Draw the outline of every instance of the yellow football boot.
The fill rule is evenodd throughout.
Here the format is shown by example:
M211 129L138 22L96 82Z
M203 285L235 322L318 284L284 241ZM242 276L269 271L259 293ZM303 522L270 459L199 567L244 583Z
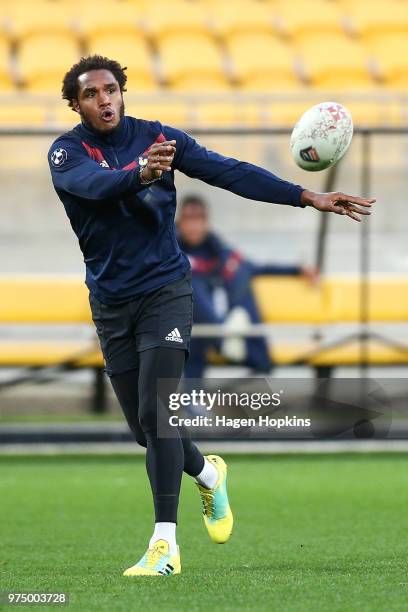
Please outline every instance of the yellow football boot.
M214 455L209 455L205 458L214 465L218 472L218 479L214 489L208 489L196 482L201 497L203 518L205 525L212 540L217 543L225 543L231 536L233 524L233 515L229 504L226 485L227 477L227 465L221 457Z
M177 547L177 555L171 556L169 552L169 545L167 541L163 540L159 540L154 543L153 547L148 549L145 554L138 563L124 571L123 576L169 576L181 573L181 564L179 547Z

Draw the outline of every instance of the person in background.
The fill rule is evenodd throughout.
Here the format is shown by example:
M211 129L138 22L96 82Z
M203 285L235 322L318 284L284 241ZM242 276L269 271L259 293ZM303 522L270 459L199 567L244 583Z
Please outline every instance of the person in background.
M317 280L317 270L303 266L275 264L259 265L244 258L238 251L231 248L211 229L207 202L199 195L190 193L181 200L177 225L179 246L189 258L192 270L192 280L194 304L193 315L193 323L224 324L237 331L247 323L260 323L261 319L251 285L252 278L256 275L302 275L312 283ZM202 378L206 366L208 352L211 347L221 352L231 360L244 363L255 373L270 373L273 367L267 340L262 337L247 337L244 343L241 338L227 338L223 341L219 338L192 338L190 346L190 354L185 367L185 378Z

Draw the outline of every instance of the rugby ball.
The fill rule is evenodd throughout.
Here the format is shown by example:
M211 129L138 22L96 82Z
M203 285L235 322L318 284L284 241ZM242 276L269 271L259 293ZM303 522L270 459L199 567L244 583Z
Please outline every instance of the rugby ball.
M298 166L307 171L321 171L335 164L344 156L350 145L353 134L353 122L350 112L341 104L334 102L323 102L314 106L304 113L295 126L292 133L290 143L291 152L294 160Z

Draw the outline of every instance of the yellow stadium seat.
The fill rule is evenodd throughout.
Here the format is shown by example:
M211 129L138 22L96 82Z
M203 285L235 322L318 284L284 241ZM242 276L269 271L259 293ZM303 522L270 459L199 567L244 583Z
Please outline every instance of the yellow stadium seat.
M20 138L10 137L3 137L0 152L0 164L3 172L24 168L28 170L32 170L39 172L44 171L44 156L39 154L38 143L37 138L24 137ZM44 117L45 111L44 104L41 103L41 107L37 104L30 104L24 105L25 109L20 112L20 117L16 117L15 111L14 117L10 117L10 123L3 126L12 129L18 128L23 129L41 128L44 124ZM14 97L15 105L19 104L17 97ZM46 144L44 144L44 154L46 153ZM7 110L4 115L7 116Z
M81 279L75 276L57 277L53 276L35 277L31 276L9 277L2 276L0 280L2 299L0 303L0 324L11 323L45 323L49 324L66 323L86 323L91 322L91 316L88 297L89 292Z
M3 94L13 92L15 89L15 85L9 76L5 75L0 75L0 95Z
M61 85L64 75L73 63L77 62L80 56L80 50L76 41L69 35L43 35L35 36L33 35L21 44L18 57L19 75L26 88L31 91L40 91L57 93L61 90Z
M136 5L119 2L119 1L108 0L104 3L96 3L95 6L89 2L79 6L76 10L79 29L88 46L93 46L93 39L102 35L108 35L137 34L140 30L140 12Z
M374 4L368 1L352 3L347 10L346 23L351 32L360 36L367 40L379 34L404 34L408 35L408 2L405 0L388 0L386 1L378 1Z
M272 93L290 92L293 94L305 89L294 72L278 72L250 77L244 82L239 84L241 89L247 92Z
M151 0L116 0L123 4L136 5L139 11L144 12L148 7L151 3ZM84 0L90 2L95 2L95 0ZM100 0L96 0L97 2Z
M296 341L292 340L286 341L274 340L272 347L270 347L270 353L274 363L281 365L291 365L299 359L317 350L320 344L318 341Z
M299 102L297 98L293 98L280 101L279 100L273 101L267 105L263 118L265 125L273 127L288 127L292 128L294 124L298 121L301 116L314 103L307 101ZM305 89L299 91L299 93L306 92L309 90Z
M126 87L128 92L154 91L157 87L157 82L154 76L154 72L151 55L148 46L144 37L136 32L125 32L121 34L102 34L92 37L91 43L88 47L88 54L100 54L115 59L123 66L127 67L126 73L128 77Z
M309 360L310 365L317 367L320 366L355 366L361 364L362 352L362 343L354 341L337 347L323 349ZM391 346L388 346L380 341L371 338L366 344L367 358L368 363L372 365L388 365L407 364L408 358L408 346L405 339L401 341L407 346L407 350L403 351Z
M39 93L50 95L61 90L64 73L63 69L54 69L50 66L47 72L42 72L42 68L37 71L33 68L30 68L30 71L27 71L27 78L24 78L23 87L26 92Z
M261 127L262 123L260 114L259 105L253 103L243 102L203 102L199 101L195 107L195 116L194 124L203 127L224 127L228 128L235 127Z
M211 36L208 29L209 23L208 10L201 3L184 0L175 0L171 2L158 0L149 3L143 16L142 22L148 33L156 42L161 43L166 41L167 36L188 35Z
M216 44L205 36L197 35L186 35L167 38L158 45L160 56L162 73L166 83L172 88L183 89L183 81L189 90L189 79L198 84L201 78L205 82L212 82L214 87L225 80L223 60L220 50Z
M314 36L313 44L305 43L297 47L303 62L307 78L312 86L324 89L336 91L365 90L374 87L375 83L368 67L368 53L362 45L345 37L333 37L329 35Z
M306 322L313 323L325 323L328 319L324 299L324 293L321 286L312 287L307 281L294 277L283 277L258 276L252 281L262 321L270 323L281 321L296 323Z
M8 40L0 36L0 93L4 93L13 90L14 86L10 70L10 48Z
M237 0L233 2L213 3L211 14L211 23L216 33L227 40L231 35L235 35L241 33L249 33L256 34L273 33L273 12L270 5L266 3L257 2L249 0Z
M263 321L273 323L284 322L300 323L304 322L317 323L358 322L361 314L361 287L360 280L356 277L347 277L335 276L324 279L316 286L312 286L305 280L294 277L285 276L281 277L260 276L253 279L253 286ZM407 320L408 312L408 279L404 277L379 277L371 278L369 284L369 303L368 316L371 321L384 322L399 322Z
M5 12L8 28L12 37L21 42L31 35L47 34L54 35L65 35L70 34L74 37L74 23L72 7L68 4L64 4L42 0L34 1L25 0L9 4Z
M408 89L408 35L398 34L384 36L378 36L371 41L370 47L372 55L375 59L377 71L382 81L386 86L398 89Z
M315 95L314 100L310 99L310 89L299 90L299 98L302 99L302 91L305 95L304 100L300 102L294 98L281 101L277 100L269 103L264 118L266 125L292 127L306 110L321 100L333 98L345 105L352 114L354 125L360 127L392 126L396 127L402 124L402 116L401 109L397 102L380 96L385 93L380 90L373 90L373 98L365 96L361 98L350 96L344 96L344 92L340 89L324 90L317 89L312 91Z
M358 277L338 276L327 277L315 286L311 286L305 279L291 276L267 276L257 276L252 282L257 302L260 308L262 321L268 323L315 323L358 322L360 318L361 298L361 285ZM76 276L59 277L55 276L35 277L31 276L5 277L0 278L1 297L0 304L0 324L39 323L48 324L91 323L91 316L88 298L88 291L81 278ZM371 277L368 287L369 295L368 317L371 321L395 323L407 321L408 315L408 280L406 276L394 277Z
M58 103L53 107L52 112L48 113L46 120L46 125L50 127L57 127L66 130L71 129L81 121L79 114L74 111L68 106L67 102L63 101Z
M257 90L273 91L285 89L292 89L298 87L299 81L295 71L292 49L270 34L247 34L243 33L229 38L227 48L231 59L234 76L237 82L241 87L252 90Z
M380 96L376 98L360 100L356 99L346 101L345 104L352 114L354 125L360 127L376 127L381 126L385 127L389 126L393 127L397 127L403 124L403 117L400 105L396 102L392 100L380 97L383 92L379 91Z
M99 347L96 341L79 339L75 341L69 340L47 340L42 342L26 340L13 341L5 340L0 342L0 366L17 367L29 366L35 364L36 367L41 367L52 366L68 362L75 362L76 367L103 367L104 363Z
M322 33L333 35L338 35L344 33L342 19L342 15L335 3L327 0L291 0L288 2L279 2L276 6L276 25L278 30L284 35L297 40L307 40L311 46L315 44L314 35Z
M137 69L130 68L126 71L128 79L126 85L126 89L128 93L134 94L138 94L148 92L154 92L158 90L158 83L155 79L153 73L147 73L141 74Z
M407 277L384 278L378 277L370 280L369 287L369 300L368 319L374 321L380 321L397 322L406 320L408 311L408 281ZM325 288L329 319L334 322L339 321L354 321L359 320L361 304L361 287L358 278L336 277L325 280Z
M181 76L172 83L171 86L172 91L187 92L195 93L199 94L204 93L214 93L230 91L231 90L231 86L224 75L196 75L191 73L191 74L185 76Z
M126 114L142 119L153 120L157 120L166 125L182 126L186 127L191 125L190 112L190 108L188 104L184 102L169 100L161 102L137 102L139 103L129 102L126 106Z
M0 119L0 126L6 128L22 128L41 127L45 125L47 112L44 104L32 105L34 104L5 104L1 106Z

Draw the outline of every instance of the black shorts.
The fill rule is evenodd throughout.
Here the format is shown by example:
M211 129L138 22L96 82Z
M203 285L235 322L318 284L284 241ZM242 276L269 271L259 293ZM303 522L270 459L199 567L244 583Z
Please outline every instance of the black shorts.
M189 350L192 321L192 299L191 272L188 272L184 277L150 293L143 294L126 303L113 306L103 304L90 294L89 299L93 318L96 328L105 362L105 371L110 376L136 368L138 364L138 352L157 347L162 347Z

